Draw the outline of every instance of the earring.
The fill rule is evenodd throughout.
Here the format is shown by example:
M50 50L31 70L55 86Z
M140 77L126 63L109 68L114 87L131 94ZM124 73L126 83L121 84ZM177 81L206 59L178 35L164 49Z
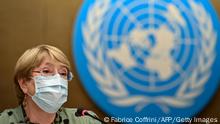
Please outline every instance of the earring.
M27 102L26 98L27 100L27 95L25 93L24 98L22 103L24 108L27 106Z

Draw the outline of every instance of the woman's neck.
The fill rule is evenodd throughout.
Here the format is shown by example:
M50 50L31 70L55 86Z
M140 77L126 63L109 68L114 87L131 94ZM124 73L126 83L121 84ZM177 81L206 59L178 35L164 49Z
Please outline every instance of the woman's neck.
M25 102L26 100L26 104L24 108L26 114L29 119L29 121L33 123L46 124L50 124L54 121L56 114L57 113L48 113L44 111L35 104L33 100L32 100L30 96L28 96L24 99L26 99Z

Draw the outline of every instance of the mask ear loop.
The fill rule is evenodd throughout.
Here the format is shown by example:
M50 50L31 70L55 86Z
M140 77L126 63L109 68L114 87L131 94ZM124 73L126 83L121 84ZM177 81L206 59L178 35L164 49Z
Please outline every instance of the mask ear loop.
M68 72L67 79L69 81L71 81L73 77L73 76L72 72Z

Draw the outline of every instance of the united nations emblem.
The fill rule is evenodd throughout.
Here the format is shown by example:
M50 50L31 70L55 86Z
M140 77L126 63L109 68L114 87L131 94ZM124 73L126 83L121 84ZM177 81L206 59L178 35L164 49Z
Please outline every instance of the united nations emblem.
M189 0L181 1L163 0L159 1L149 0L95 0L91 1L87 0L83 5L78 17L75 27L73 46L74 60L81 80L85 88L91 97L104 111L113 116L122 117L151 116L149 117L167 116L191 117L201 110L208 102L218 87L220 66L220 57L217 51L220 47L219 40L219 20L208 0Z

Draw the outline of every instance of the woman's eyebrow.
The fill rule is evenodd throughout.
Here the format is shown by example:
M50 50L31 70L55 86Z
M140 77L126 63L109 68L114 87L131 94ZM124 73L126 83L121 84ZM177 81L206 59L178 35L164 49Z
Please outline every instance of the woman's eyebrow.
M39 66L40 68L49 67L55 67L55 65L49 62L48 62L44 63L44 64ZM61 64L57 66L61 69L65 69L68 70L66 65L65 64Z
M64 65L60 65L59 67L60 69L64 69L68 70L66 66Z
M48 62L44 64L39 66L40 68L49 67L54 67L54 65Z

